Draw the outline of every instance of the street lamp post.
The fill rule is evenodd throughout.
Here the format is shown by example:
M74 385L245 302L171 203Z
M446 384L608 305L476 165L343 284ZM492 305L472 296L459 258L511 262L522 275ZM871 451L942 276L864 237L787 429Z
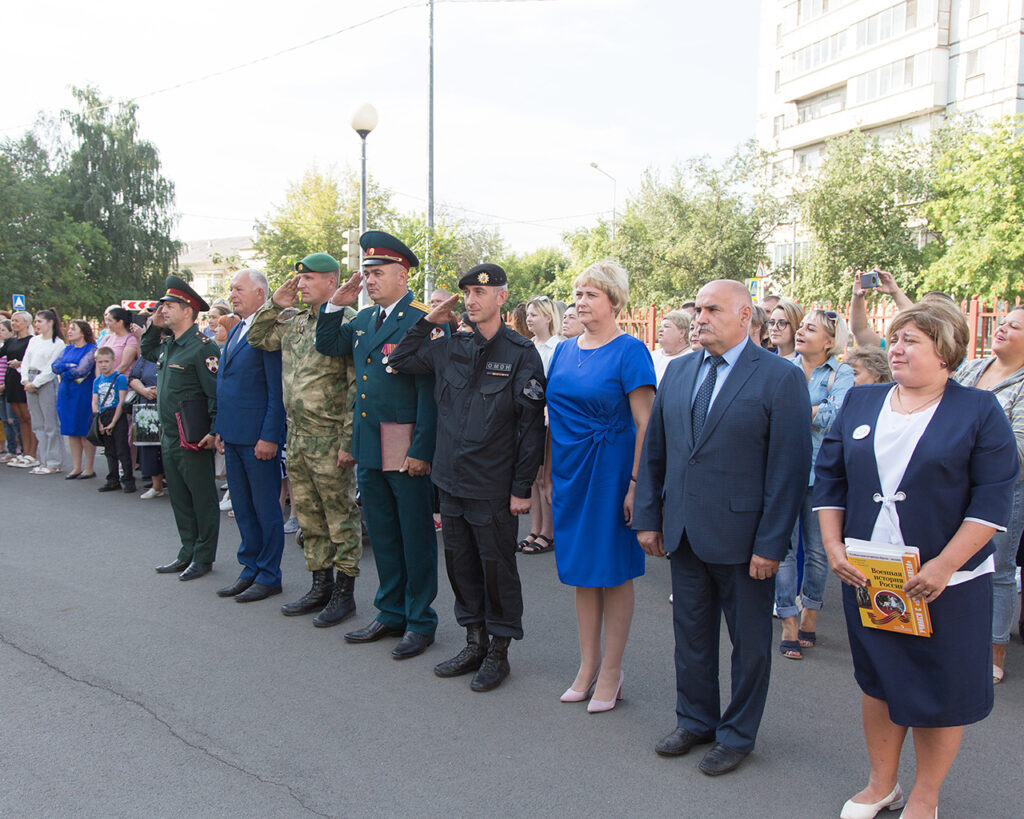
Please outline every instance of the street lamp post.
M611 180L613 184L613 208L611 228L611 237L613 243L615 239L616 207L617 201L617 180L603 169L599 167L597 163L592 161L590 164L591 167Z
M368 103L363 103L354 113L351 120L351 125L361 139L361 177L360 200L360 238L367 229L366 211L367 207L366 137L378 125L378 115L375 108ZM360 308L367 306L368 300L365 288L361 289L359 301ZM360 248L359 259L362 270L363 252Z

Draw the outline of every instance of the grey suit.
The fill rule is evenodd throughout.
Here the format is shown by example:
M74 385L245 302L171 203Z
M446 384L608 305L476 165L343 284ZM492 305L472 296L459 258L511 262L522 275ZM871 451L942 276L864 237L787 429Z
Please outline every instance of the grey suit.
M788 552L790 536L804 493L811 455L809 396L801 369L747 341L711 406L699 440L692 442L690 410L704 354L693 354L670 364L657 393L647 431L637 480L633 524L635 530L663 531L665 550L671 556L676 647L678 726L743 753L752 750L767 693L771 662L773 579L760 581L748 577L752 554L780 561ZM723 613L732 639L732 701L723 714L720 709L718 677L718 636Z

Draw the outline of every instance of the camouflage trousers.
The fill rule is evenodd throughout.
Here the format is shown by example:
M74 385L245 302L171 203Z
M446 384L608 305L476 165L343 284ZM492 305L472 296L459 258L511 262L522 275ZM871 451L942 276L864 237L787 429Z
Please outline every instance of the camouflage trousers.
M359 562L362 553L360 512L356 502L356 482L353 468L337 468L338 449L348 441L342 436L310 436L292 433L289 429L286 454L293 508L303 535L303 547L308 571L336 568L347 576L359 576Z

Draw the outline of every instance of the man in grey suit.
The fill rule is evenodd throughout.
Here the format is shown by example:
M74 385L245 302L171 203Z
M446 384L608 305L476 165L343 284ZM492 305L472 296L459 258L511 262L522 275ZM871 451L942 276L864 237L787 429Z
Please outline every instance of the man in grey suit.
M809 471L811 455L809 396L802 369L748 341L747 331L753 307L748 291L739 281L721 280L708 283L697 296L695 322L704 351L671 363L658 390L648 427L638 474L632 525L648 555L671 557L677 686L677 728L655 747L664 756L684 755L697 744L714 743L698 767L711 776L733 771L753 749L768 690L772 651L774 579L780 560L786 555ZM723 613L732 642L732 700L723 713L719 695L719 633Z

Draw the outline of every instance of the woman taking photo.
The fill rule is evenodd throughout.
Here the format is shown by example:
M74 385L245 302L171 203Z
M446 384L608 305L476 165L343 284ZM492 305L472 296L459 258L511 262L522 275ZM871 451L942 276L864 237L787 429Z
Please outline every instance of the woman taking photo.
M95 477L94 467L95 447L87 438L92 416L92 392L95 364L94 358L96 349L92 329L86 321L75 320L68 323L67 336L68 343L57 360L52 365L52 371L60 377L60 384L57 395L57 412L61 435L67 437L72 459L72 470L65 476L66 480Z
M576 587L576 604L581 660L576 678L560 699L565 702L583 701L593 692L588 712L612 710L623 691L622 660L634 609L633 578L644 574L646 559L631 528L636 472L654 397L655 373L646 345L619 329L615 318L628 302L629 282L627 272L614 261L602 261L588 267L574 283L576 311L586 331L558 346L551 362L547 392L551 447L549 487L553 493L556 566L562 583ZM603 658L601 647L602 630L605 638Z
M555 304L546 296L532 298L526 305L526 326L533 335L532 339L542 361L545 377L547 375L555 348L564 339L557 334L561 322ZM518 544L519 550L525 554L538 554L550 551L554 548L553 535L552 510L544 489L546 467L543 463L532 489L530 515L530 534Z
M52 366L66 348L57 314L50 310L43 310L36 313L33 323L36 333L28 343L20 369L34 432L38 443L36 458L39 462L37 466L31 469L31 474L48 475L60 472L64 457L56 405L57 381Z
M994 333L992 347L993 357L966 362L954 377L962 385L989 391L995 395L1008 419L1015 436L1019 458L1024 459L1024 307L1018 307L1009 313ZM1016 554L1024 526L1024 468L1015 482L1012 511L1006 531L993 535L994 554L992 643L993 647L993 682L997 684L1003 680L1006 649L1009 639L1016 601Z
M104 339L102 346L109 347L114 353L115 370L123 375L129 372L139 354L138 338L131 332L132 324L132 314L124 308L113 306L104 314L104 321L108 332Z
M782 298L772 311L767 323L770 342L775 348L777 353L784 358L792 359L796 358L795 341L795 331L799 327L803 317L803 312L799 306L793 302Z
M780 565L776 579L775 602L777 613L783 624L780 652L788 659L802 659L804 649L816 644L816 620L822 605L824 589L828 573L828 563L822 542L816 514L811 512L811 496L814 480L814 462L821 445L854 381L854 375L850 367L838 361L837 356L845 349L848 333L844 320L833 311L813 310L804 316L795 336L796 364L802 368L808 388L811 408L812 461L807 490L800 514L791 537L790 551ZM802 614L796 604L798 577L798 550L802 538L803 549L803 579L800 592L803 609Z
M940 787L956 756L965 725L982 720L992 710L992 535L1009 521L1018 466L1016 441L1000 405L991 393L962 387L949 377L964 360L969 334L964 318L955 308L932 301L901 311L890 325L887 350L896 385L867 385L850 391L842 410L822 444L817 460L813 498L830 567L844 583L843 596L855 678L862 691L862 718L870 765L869 784L842 807L845 819L868 819L884 808L897 809L905 799L897 778L900 753L908 728L912 728L918 770L902 816L912 819L936 816ZM909 597L927 603L932 625L931 637L913 636L862 626L856 591L867 586L867 578L847 560L844 538L918 547L922 567L902 588Z
M656 375L657 383L659 386L670 361L680 357L691 351L689 341L689 335L691 319L688 313L677 309L665 315L659 327L658 336L659 348L652 353L652 358Z
M0 355L6 357L8 367L5 377L4 397L19 426L23 454L6 460L8 466L25 468L38 466L39 462L36 458L37 442L32 430L31 420L21 372L22 361L31 338L32 315L27 312L19 311L12 314L11 323L12 334L0 346Z

